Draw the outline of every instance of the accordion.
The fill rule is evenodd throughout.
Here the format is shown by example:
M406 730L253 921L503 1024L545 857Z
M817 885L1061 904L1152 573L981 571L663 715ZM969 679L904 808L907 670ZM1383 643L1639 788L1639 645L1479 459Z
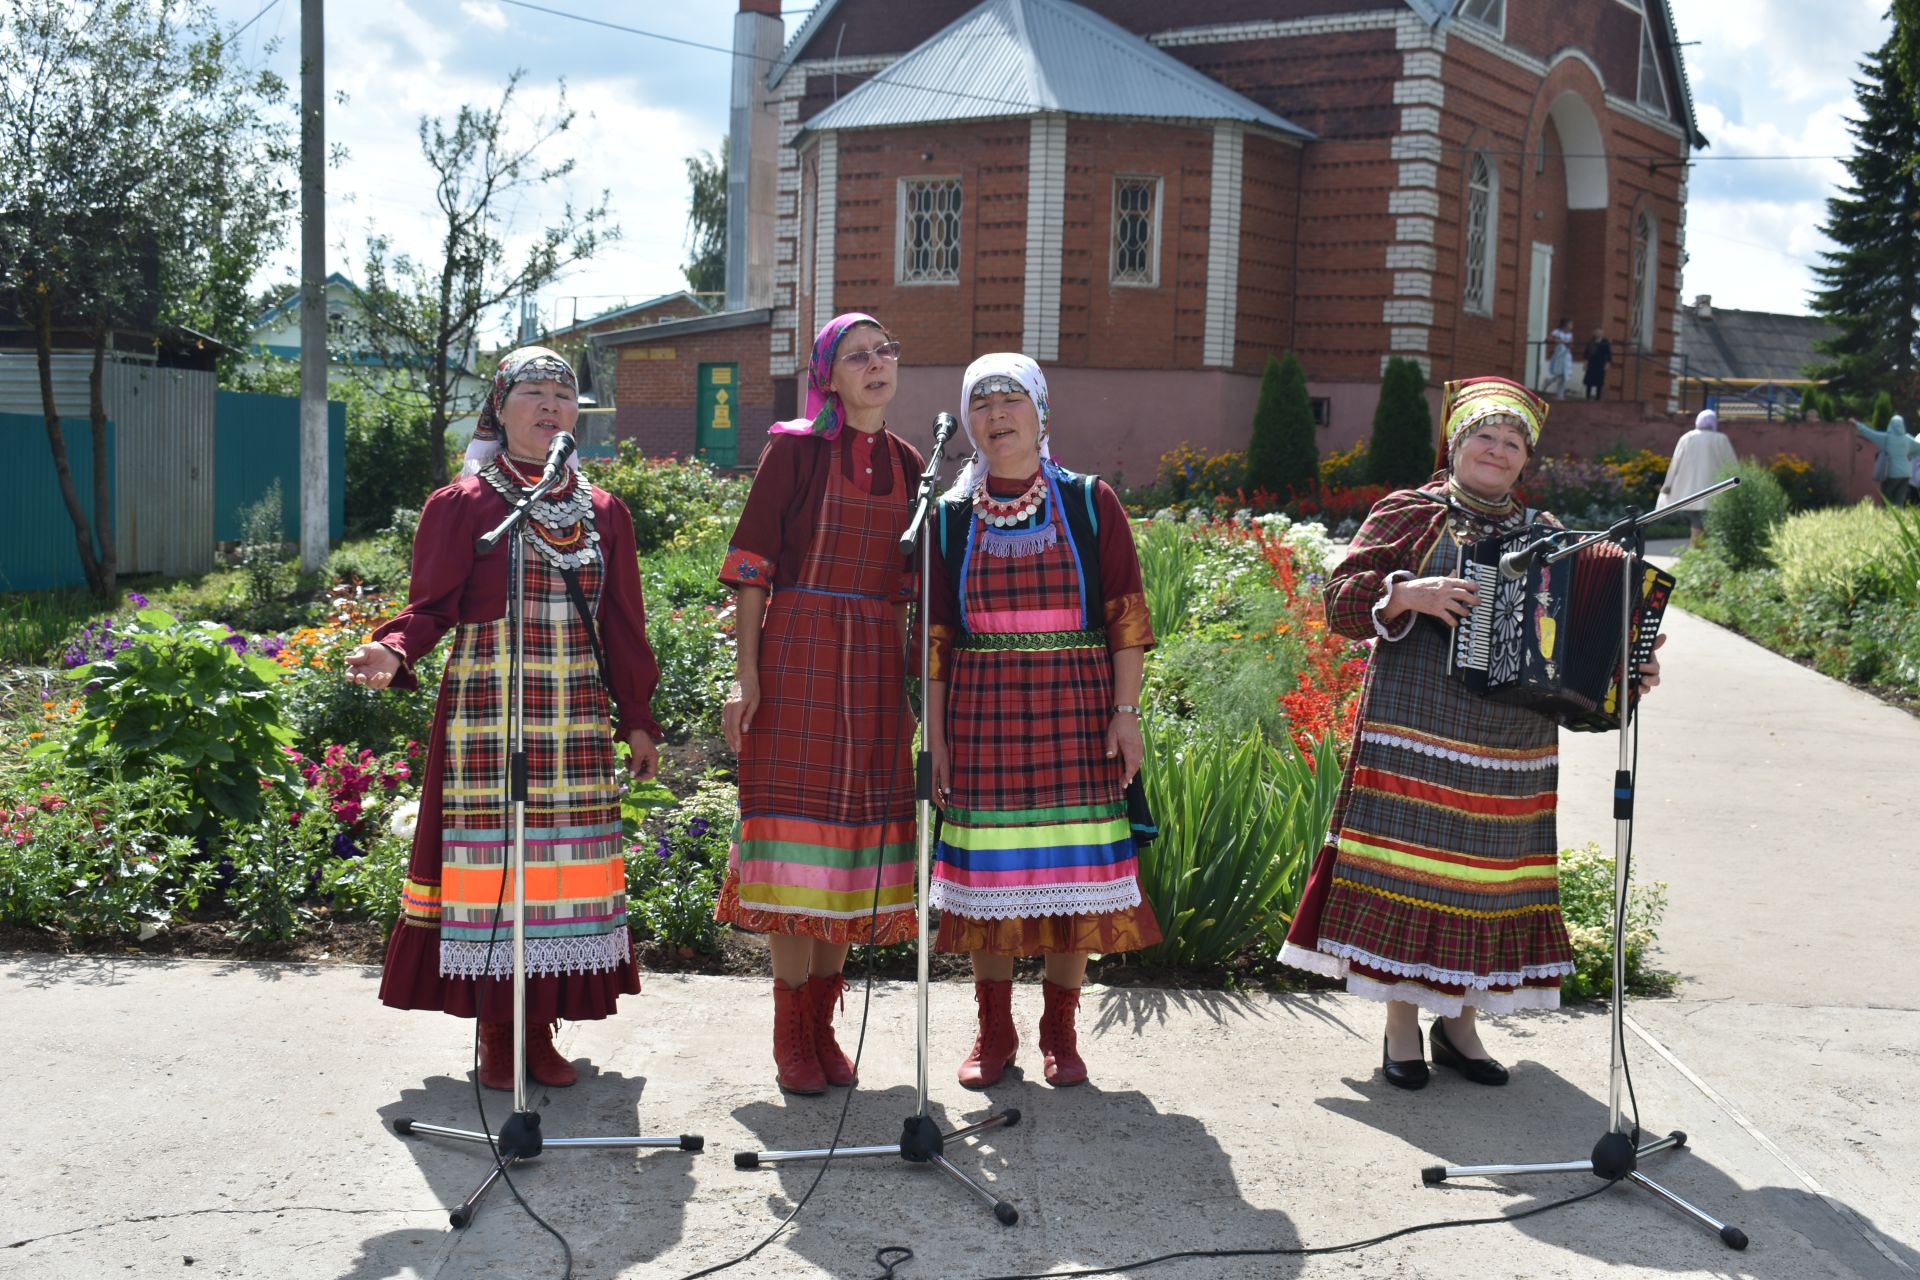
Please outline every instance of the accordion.
M1530 528L1463 546L1461 576L1477 583L1478 604L1455 626L1447 662L1449 674L1482 695L1560 718L1567 729L1604 732L1621 726L1618 672L1621 640L1622 572L1634 575L1629 669L1636 670L1650 657L1675 578L1612 544L1598 543L1552 565L1538 559L1522 578L1505 579L1499 570L1500 557L1533 541L1545 530Z

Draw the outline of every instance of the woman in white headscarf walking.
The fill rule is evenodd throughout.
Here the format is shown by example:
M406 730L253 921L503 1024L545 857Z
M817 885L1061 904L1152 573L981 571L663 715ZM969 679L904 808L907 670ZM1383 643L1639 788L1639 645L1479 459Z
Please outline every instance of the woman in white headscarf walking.
M1732 444L1718 429L1717 412L1704 408L1697 416L1694 428L1683 434L1677 444L1659 493L1659 501L1664 504L1676 496L1691 493L1714 483L1735 465L1736 457ZM1700 545L1704 536L1704 513L1708 500L1700 499L1685 508L1691 528L1690 545Z

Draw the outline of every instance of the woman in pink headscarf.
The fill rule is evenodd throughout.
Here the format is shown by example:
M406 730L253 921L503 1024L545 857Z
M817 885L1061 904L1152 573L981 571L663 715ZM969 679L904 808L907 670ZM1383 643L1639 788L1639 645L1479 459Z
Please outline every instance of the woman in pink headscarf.
M723 713L727 740L739 756L740 829L714 914L722 921L770 935L775 999L774 1051L778 1084L791 1093L813 1094L854 1081L854 1066L833 1037L832 1014L845 985L842 971L850 944L890 945L913 935L914 823L909 745L913 723L904 695L906 614L916 583L899 545L923 459L885 427L885 411L896 390L900 345L873 317L851 312L829 321L816 338L809 367L805 418L774 424L719 577L737 593L738 681Z

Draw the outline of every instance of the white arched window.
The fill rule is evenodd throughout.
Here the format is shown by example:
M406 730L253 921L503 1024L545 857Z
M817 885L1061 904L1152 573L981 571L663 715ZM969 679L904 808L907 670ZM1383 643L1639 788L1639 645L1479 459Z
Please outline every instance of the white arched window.
M1495 265L1494 251L1497 239L1497 176L1492 160L1485 151L1478 151L1472 156L1469 167L1466 218L1463 305L1470 312L1491 316L1493 310Z
M1652 213L1643 210L1636 217L1632 242L1632 285L1629 340L1634 349L1645 350L1650 346L1655 326L1655 300L1657 292L1657 225Z

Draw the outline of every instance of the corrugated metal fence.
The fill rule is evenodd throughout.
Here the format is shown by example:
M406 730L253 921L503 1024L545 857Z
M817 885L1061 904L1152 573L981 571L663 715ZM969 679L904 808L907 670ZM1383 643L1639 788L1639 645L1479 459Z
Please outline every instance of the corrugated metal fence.
M84 584L72 521L61 494L43 417L0 412L0 446L15 463L16 488L0 517L0 591L37 590ZM92 474L93 456L90 422L63 418L61 425L73 480L90 528L94 510ZM105 432L110 492L118 488L114 463L116 428L110 421Z
M240 510L263 497L275 479L279 480L283 502L283 538L298 542L301 506L299 404L298 398L224 391L216 392L215 514L214 537L221 542L239 541L242 536ZM344 528L345 405L339 402L328 402L329 538L338 541Z
M156 368L152 363L116 360L104 366L102 384L104 407L115 432L115 517L118 571L124 574L155 573L177 576L203 573L213 568L215 389L213 372ZM0 413L26 415L44 423L36 359L29 353L0 353ZM85 422L90 414L88 387L90 355L60 352L53 363L55 405L64 420ZM0 527L11 540L22 526L18 509L0 510ZM53 470L41 425L35 457L45 460L49 481ZM78 559L69 549L66 583L81 581Z

